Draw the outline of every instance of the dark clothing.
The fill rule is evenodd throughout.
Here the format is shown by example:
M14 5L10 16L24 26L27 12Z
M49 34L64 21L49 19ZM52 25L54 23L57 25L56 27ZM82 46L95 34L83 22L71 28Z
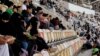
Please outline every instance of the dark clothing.
M17 39L14 43L15 44L9 45L11 46L10 51L10 56L13 55L11 56L15 55L13 56L19 56L19 52L21 51L21 41L20 43Z
M16 39L21 40L19 41L26 40L26 38L24 34L22 33L26 31L24 27L24 23L25 22L21 21L25 19L22 19L21 15L16 13L15 12L12 16L10 22L11 20L12 29L10 29L14 32L13 33L12 35L16 37Z
M44 49L48 49L49 48L45 42L41 37L37 37L36 39L29 42L28 52L29 52L29 54L31 53L34 54L35 53L35 50L40 51ZM35 48L35 50L32 50L33 48ZM37 48L36 47L37 46ZM29 56L31 56L29 55Z
M28 15L27 11L25 10L22 11L22 15L24 18L24 20L27 24L29 22L29 18L27 18L31 15Z
M22 33L25 32L22 27L23 26L19 26L13 25L13 31L14 31L13 35L16 36L16 39L20 40L23 41L21 40L26 40L28 38Z
M31 28L30 33L33 37L34 34L38 34L37 26L38 24L38 19L35 17L34 17L28 22L27 27L31 25L32 25L32 30Z
M19 52L21 51L21 47L22 49L24 45L23 42L28 40L27 39L27 37L22 33L26 31L24 27L24 24L23 20L24 20L22 16L20 14L16 13L14 13L11 17L10 24L11 22L12 30L11 28L12 32L12 34L15 38L16 37L15 43L11 45L12 50L14 54L14 56L19 56Z
M28 24L28 22L29 22L31 18L28 17L33 17L33 14L26 13L28 12L25 10L22 11L22 16L24 17L24 21Z
M29 55L32 52L32 54L35 53L34 50L32 50L34 46L34 47L37 46L37 51L40 51L44 49L48 49L49 48L48 45L45 42L41 37L35 36L36 37L36 39L32 40L29 41L28 52L29 52ZM34 17L28 22L27 27L31 25L33 27L31 28L30 33L33 37L35 34L38 34L37 25L38 25L38 18ZM32 52L33 51L33 52ZM30 56L30 55L29 56Z
M36 43L38 47L38 49L36 50L41 51L43 49L48 49L49 48L45 42L41 37L37 37L36 42Z
M40 0L40 4L42 5L46 5L47 4L47 0Z
M67 29L62 25L64 24L59 24L59 27L63 30Z
M40 24L39 28L42 29L49 29L49 24L48 23L40 22Z
M2 4L3 3L6 5L10 4L9 3L8 4L9 0L0 0Z
M29 4L29 5L32 9L32 14L35 15L36 15L36 8L32 3L31 1Z
M19 52L21 51L21 47L22 49L24 44L22 44L24 40L25 42L27 39L28 38L24 35L23 34L24 31L21 25L19 25L13 24L13 36L17 37L16 38L16 39L15 43L11 45L13 52L15 56L19 56Z
M5 23L4 22L0 20L0 34L5 35L12 35L12 29L11 31L12 27L10 23L11 22Z
M4 22L0 21L0 34L2 34L2 35L12 35L12 36L17 37L15 35L17 35L15 31L13 31L13 26L11 25L11 22L5 23ZM17 41L16 39L15 43L9 46L10 56L13 56L13 55L20 56L18 54L20 50L20 44L18 42L20 41ZM15 35L14 35L15 34Z
M89 33L88 35L87 33L86 38L88 40L91 38Z

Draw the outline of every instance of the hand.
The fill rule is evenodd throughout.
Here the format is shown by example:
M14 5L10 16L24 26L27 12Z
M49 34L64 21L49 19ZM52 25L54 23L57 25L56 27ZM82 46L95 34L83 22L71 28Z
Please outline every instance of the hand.
M28 35L30 34L27 32L23 32L23 34L27 36Z
M13 44L15 40L16 39L12 36L7 35L6 37L5 35L5 38L8 44Z
M12 40L6 43L10 44L13 44L15 41L15 39Z
M0 36L0 45L7 43L5 39L5 38Z

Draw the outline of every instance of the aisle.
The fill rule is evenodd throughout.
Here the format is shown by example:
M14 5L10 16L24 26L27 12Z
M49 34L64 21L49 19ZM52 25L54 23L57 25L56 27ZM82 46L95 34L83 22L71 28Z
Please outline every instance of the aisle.
M90 48L89 50L83 51L78 54L78 56L92 56L91 53L92 55L92 50Z

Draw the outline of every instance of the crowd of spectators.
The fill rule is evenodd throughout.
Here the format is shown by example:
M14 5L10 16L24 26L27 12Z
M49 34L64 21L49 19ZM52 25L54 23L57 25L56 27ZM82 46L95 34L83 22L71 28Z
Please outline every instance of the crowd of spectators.
M47 13L45 13L43 12L41 7L35 7L32 3L32 1L26 1L28 0L24 1L22 6L18 6L14 5L14 3L10 1L7 2L7 4L4 4L8 7L5 12L2 12L1 8L0 10L0 47L3 48L5 47L1 47L2 44L8 43L8 46L9 50L6 49L6 51L9 51L4 53L3 55L0 49L0 51L1 55L0 53L1 56L18 56L22 55L20 54L23 53L23 49L29 52L28 53L27 55L29 56L32 56L31 51L32 51L32 47L37 46L37 48L38 46L37 51L40 51L44 49L49 50L50 48L44 40L40 37L38 33L38 29L43 29L56 30L60 30L60 29L64 30L66 29L61 23L61 22L58 17L52 19L52 15L50 15ZM5 2L0 2L3 3ZM7 44L6 47L7 49ZM33 53L34 55L34 52ZM8 54L7 53L10 53ZM6 54L7 54L7 55L5 55Z
M37 51L40 51L44 49L49 50L50 48L44 40L40 37L38 33L38 29L42 29L55 30L66 30L66 27L64 27L61 20L59 20L59 17L53 17L55 18L51 17L54 15L51 15L48 13L43 12L43 11L42 7L37 6L33 5L31 0L25 0L21 6L18 6L14 5L14 3L8 0L6 4L5 0L0 0L2 4L4 4L8 7L4 13L1 8L0 11L0 48L1 46L2 50L0 50L0 55L3 56L8 56L6 55L15 56L20 56L23 51L22 51L23 49L27 51L28 51L28 56L32 56L31 51L32 51L32 47L36 46L36 44L38 48ZM87 42L91 42L96 43L96 40L98 40L100 36L99 37L100 33L100 29L96 27L99 26L100 26L98 23L98 17L94 16L90 16L90 17L84 13L82 14L78 12L76 12L80 15L77 15L70 11L66 9L64 10L67 10L67 13L66 13L63 11L61 9L54 1L50 0L40 0L40 4L46 6L50 8L55 8L56 12L61 14L61 15L65 17L65 19L68 24L66 25L68 28L69 29L74 29L78 34L78 35L82 36L86 36ZM6 50L5 54L2 55L2 53L5 49ZM94 24L96 23L97 25L95 26ZM7 44L4 43L8 43L8 47ZM34 55L34 50L33 53Z

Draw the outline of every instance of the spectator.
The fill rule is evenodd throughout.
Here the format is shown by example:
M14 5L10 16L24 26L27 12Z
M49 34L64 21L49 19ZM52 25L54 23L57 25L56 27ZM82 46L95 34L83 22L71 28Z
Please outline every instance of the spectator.
M27 5L27 9L24 13L23 11L23 16L25 20L26 23L28 23L33 16L34 18L34 15L32 13L32 7L28 6Z
M13 2L9 1L8 4L8 9L5 11L11 15L13 14L13 6L14 6Z
M22 47L24 49L27 50L28 46L27 39L29 39L25 36L27 35L24 35L24 32L26 32L24 25L24 19L20 14L16 13L15 13L11 16L11 20L12 30L12 35L16 37L16 39L15 43L11 46L14 54L14 56L19 56L19 51L20 53ZM16 48L17 46L17 50Z
M40 4L42 5L46 5L47 4L47 0L40 0Z
M35 40L34 38L34 42L33 40L29 42L29 46L28 50L30 55L28 56L32 55L30 54L31 52L33 47L37 46L37 48L38 46L37 51L40 51L44 49L49 49L48 45L46 44L44 40L40 37L39 38L38 31L39 26L37 25L39 25L39 21L37 17L32 17L28 24L28 25L27 29L31 24L30 33L33 37L34 35ZM35 52L31 53L34 54L34 53ZM39 15L39 14L38 13L38 15ZM41 15L41 14L40 13L40 15Z
M47 0L47 4L49 8L53 8L54 4L55 4L54 1L50 0Z
M44 13L40 16L39 20L40 22L40 29L49 29L47 17L48 17L48 14Z
M27 1L24 1L22 6L22 10L27 10L27 6L29 5Z
M26 28L28 29L29 26L30 28L31 26L30 33L33 37L33 34L37 34L38 33L37 26L38 28L38 23L39 23L37 18L36 17L32 17L30 21L28 23ZM30 30L26 30L28 31Z
M60 20L59 27L60 29L65 30L66 29L61 22Z
M7 12L5 12L1 15L0 24L1 27L0 27L0 32L1 32L1 34L5 35L5 34L8 34L8 32L10 33L9 30L11 29L8 27L10 25L10 22L9 21L10 21L10 15ZM7 31L7 32L4 32ZM3 27L5 27L3 28ZM5 28L5 29L4 29ZM7 29L6 28L7 28ZM4 30L3 30L4 29ZM6 29L6 30L5 29Z
M22 15L22 10L21 6L17 6L17 12Z
M8 4L9 0L0 0L2 4L8 5L9 3Z
M29 5L32 9L32 14L35 15L36 15L36 6L34 6L31 0L29 1Z
M43 11L41 7L37 7L36 9L37 15L41 13L42 11L43 13Z
M4 44L4 47L7 54L2 54L6 56L7 55L9 55L6 50L7 50L8 46L7 48L7 44L4 43L6 43L10 44L8 45L13 44L14 41L12 33L12 27L10 21L10 15L6 12L5 11L2 15L2 16L0 20L0 27L1 25L0 30L0 34L6 36L1 39L1 43ZM12 55L11 51L10 51L10 55ZM1 53L0 56L2 53L2 49L0 53ZM7 40L10 39L10 41ZM3 47L2 44L1 46ZM8 49L10 50L12 49ZM10 46L9 45L9 47L10 47ZM4 51L4 53L5 53L5 52Z
M26 28L28 29L28 27L31 27L30 31L31 35L34 34L38 33L38 30L36 29L39 29L40 21L39 23L40 16L44 13L40 11L42 10L37 8L37 13L34 17L30 18L32 19L28 21L30 22L28 22ZM26 30L28 31L30 30ZM39 6L39 8L40 8L40 7Z
M0 52L0 56L10 56L9 53L8 45L4 36L5 35L0 35L0 49L1 47ZM2 27L1 19L0 20L0 27L1 25L0 30L0 34L2 34L1 30L2 30L1 26ZM1 14L0 17L1 18Z
M56 19L55 17L52 21L51 19L51 23L55 26L54 27L55 30L59 30L60 29L59 26L60 21L59 20L57 16Z
M52 23L51 24L52 16L50 15L49 14L47 19L48 21L48 25L49 29L54 29L54 27Z
M17 10L17 6L14 6L13 11L13 12L17 12L15 13L19 12Z

